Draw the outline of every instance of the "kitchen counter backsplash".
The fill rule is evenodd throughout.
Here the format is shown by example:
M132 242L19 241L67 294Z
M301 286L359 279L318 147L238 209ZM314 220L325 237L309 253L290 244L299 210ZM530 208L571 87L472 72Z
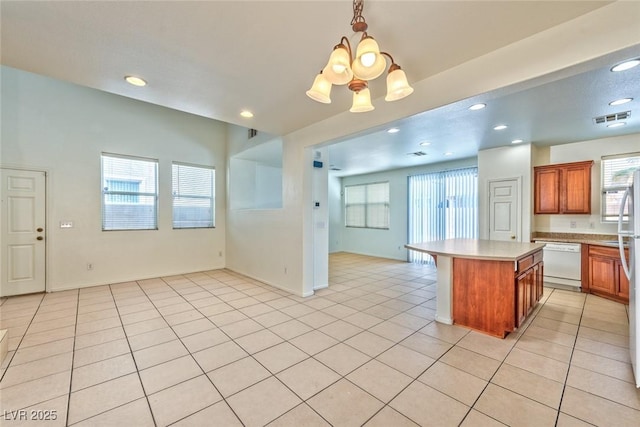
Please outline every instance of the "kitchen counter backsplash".
M532 232L531 241L541 240L548 241L573 243L600 244L608 246L617 246L618 235L614 234L601 234L579 233L542 232Z

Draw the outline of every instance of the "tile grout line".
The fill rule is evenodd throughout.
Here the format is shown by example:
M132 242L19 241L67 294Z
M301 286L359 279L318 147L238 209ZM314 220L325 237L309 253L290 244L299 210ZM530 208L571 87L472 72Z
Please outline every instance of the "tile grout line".
M176 325L171 325L167 322L169 327L187 351L188 355L192 358L194 362L202 372L202 373L212 385L216 391L220 396L221 400L214 403L188 415L172 423L173 424L192 416L213 406L220 402L224 402L225 404L244 427L244 424L233 408L229 404L224 396L213 382L207 373L194 356L190 349L186 346L179 335L175 333L173 326L178 326ZM220 329L217 325L206 316L188 300L181 294L170 284L165 280L161 278L161 280L197 311L215 327ZM188 379L167 387L163 391L190 380ZM188 280L210 293L209 291L198 284L187 278ZM233 341L223 330L220 331L226 335L229 339ZM164 315L160 313L165 323ZM143 288L143 292L147 293ZM152 300L152 304L155 305Z
M76 320L74 326L74 331L72 349L71 364L70 368L69 387L69 391L67 397L67 408L66 413L65 426L69 426L69 420L71 399L73 379L74 366L75 354L75 347L76 337L78 322L79 309L80 301L80 290L78 290L76 297Z
M131 355L139 382L151 416L152 421L156 427L158 426L153 412L150 404L149 399L143 384L137 362L134 356L134 353L129 340L129 337L126 333L118 305L117 300L114 295L112 285L107 285L114 303L115 308L118 314L118 318L120 322L121 327L125 336L126 341L129 348L129 354ZM107 410L86 419L89 419L130 403L139 399L135 399L135 400L118 405L116 408L111 408ZM138 287L140 286L135 282ZM122 376L117 378L125 376L125 375Z
M571 354L569 360L569 366L566 374L564 380L561 394L557 412L555 425L557 426L560 416L562 407L562 403L566 389L569 376L572 366L571 364L575 350L575 348L580 330L587 300L586 295L582 305L578 327L571 350Z
M3 380L6 373L11 366L12 362L27 334L29 329L33 323L33 320L41 306L44 299L45 294L44 293L37 307L34 311L32 316L25 331L12 354L10 359L7 363L6 367L4 371L0 377L0 382ZM7 340L9 339L7 331Z

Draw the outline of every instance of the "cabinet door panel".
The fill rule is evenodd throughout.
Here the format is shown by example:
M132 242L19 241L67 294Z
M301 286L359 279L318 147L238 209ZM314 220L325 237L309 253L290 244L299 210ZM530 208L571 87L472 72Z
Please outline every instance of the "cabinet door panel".
M590 173L590 166L576 166L574 167L567 167L563 172L563 205L561 209L565 214L579 214L590 213L591 196Z
M608 258L604 258L595 256L591 256L589 262L590 283L589 285L591 290L610 293L615 293L615 260Z
M628 299L629 297L629 281L623 269L621 262L617 261L616 264L616 268L619 279L618 287L617 292L617 296Z
M534 214L555 214L560 213L560 197L559 193L560 177L560 169L542 169L535 171L535 201Z
M526 316L527 311L525 306L526 304L526 289L527 273L520 275L516 280L516 289L517 293L516 300L516 326L519 327L521 326Z

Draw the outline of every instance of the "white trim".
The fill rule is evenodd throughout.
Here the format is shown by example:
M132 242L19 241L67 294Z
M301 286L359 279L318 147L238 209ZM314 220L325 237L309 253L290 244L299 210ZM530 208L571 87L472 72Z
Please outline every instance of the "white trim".
M238 274L245 276L263 283L276 288L287 292L293 295L297 294L291 290L284 287L271 282L249 274L240 272L228 267L225 267L226 269ZM299 296L306 297L313 295L315 291L311 290L309 291L300 293Z
M103 286L121 283L139 281L159 278L171 276L199 273L216 270L222 270L226 268L225 266L219 266L215 267L209 268L203 270L193 271L194 270L186 271L172 272L160 274L156 274L149 276L142 276L130 279L129 278L118 281L111 280L104 282L99 282L78 286L68 286L56 287L55 289L47 290L47 292L57 292Z
M49 188L51 188L50 180L52 176L50 168L40 167L32 167L23 165L0 163L0 169L10 169L35 172L44 173L45 185L45 264L45 272L44 276L45 286L45 292L52 292L49 277L50 279L51 253L49 242L53 235L49 231L52 225L49 213L50 211L50 193Z

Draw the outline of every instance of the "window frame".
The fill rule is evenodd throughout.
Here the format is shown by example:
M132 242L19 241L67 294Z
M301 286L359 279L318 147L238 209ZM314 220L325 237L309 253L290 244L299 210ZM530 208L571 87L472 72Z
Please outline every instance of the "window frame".
M600 188L601 192L601 198L600 205L601 209L600 218L602 223L618 223L618 213L612 216L607 214L607 193L612 192L624 192L629 187L630 183L628 184L605 186L605 166L606 162L620 160L630 160L635 159L639 163L635 168L640 167L640 152L635 152L631 153L627 153L615 155L603 156L601 158L601 184ZM623 218L623 220L628 220L628 212Z
M159 185L159 160L150 158L121 154L102 152L100 157L101 187L101 230L106 232L115 231L141 231L158 230L158 207ZM151 227L119 228L106 228L107 219L106 216L106 206L114 202L107 202L108 196L120 196L124 198L129 197L135 198L139 200L142 197L152 197L154 213L153 224ZM130 176L114 176L106 179L105 170L105 157L119 159L142 162L147 162L153 164L154 178L153 176L155 192L129 191L112 191L106 190L105 184L107 180L116 181L138 181ZM117 204L135 205L140 203L123 202Z
M171 191L172 221L172 227L174 230L191 229L210 229L215 228L215 223L216 217L215 213L216 205L216 193L215 189L216 181L216 170L215 166L201 165L177 161L173 161L171 165L171 180L172 184ZM174 167L182 167L180 166L207 170L211 171L211 181L210 186L211 192L211 196L186 195L176 195L174 187ZM177 197L191 199L206 200L210 200L211 214L211 225L201 226L194 226L182 227L176 226L175 213L175 202Z
M346 185L344 187L344 201L343 205L344 213L344 226L347 228L372 229L377 230L390 230L390 185L389 181L379 181L370 183ZM372 205L382 205L386 210L386 222L384 226L380 227L370 225L369 210ZM368 202L368 191L370 186L379 185L381 184L386 184L386 202ZM355 225L347 223L349 222L348 208L352 205L362 206L363 210L364 225ZM359 187L363 188L364 194L364 202L348 204L348 198L347 193L349 188L354 188Z

